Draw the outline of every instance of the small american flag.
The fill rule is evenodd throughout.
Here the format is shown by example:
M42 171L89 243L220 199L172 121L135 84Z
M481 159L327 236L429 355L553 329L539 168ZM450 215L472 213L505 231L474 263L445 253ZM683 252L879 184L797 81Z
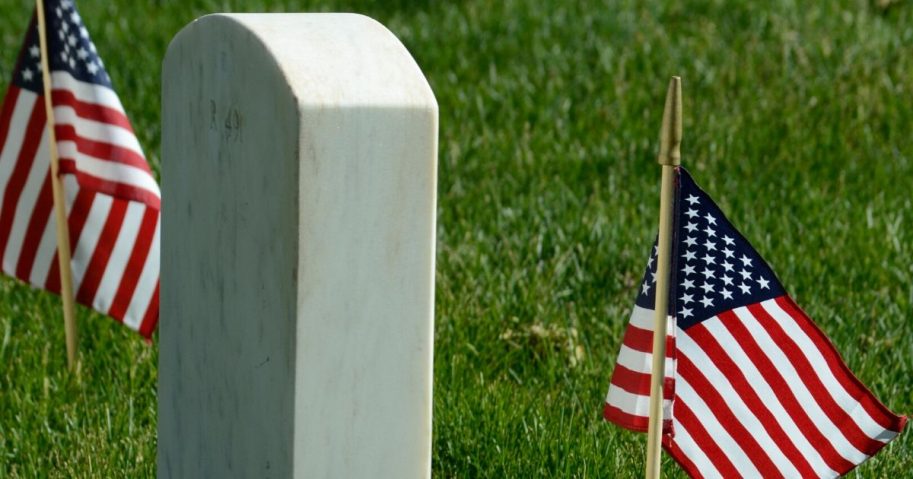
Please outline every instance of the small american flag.
M663 447L693 477L749 477L830 478L845 474L881 449L901 431L907 419L896 415L879 402L843 363L832 344L786 293L771 269L683 168L677 168L671 273L663 418ZM656 274L656 251L654 247L621 347L604 408L604 418L637 432L647 430Z
M60 158L60 170L65 193L72 257L72 270L76 300L123 323L148 338L157 324L159 289L159 225L160 191L105 68L72 0L48 0L44 2L56 140ZM38 32L33 17L0 113L0 255L4 272L38 287L59 293L60 287L50 174L49 143Z

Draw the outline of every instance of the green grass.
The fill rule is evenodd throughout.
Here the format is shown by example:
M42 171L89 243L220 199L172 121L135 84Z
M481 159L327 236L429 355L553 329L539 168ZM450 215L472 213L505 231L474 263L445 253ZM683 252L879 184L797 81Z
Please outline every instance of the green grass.
M441 115L433 466L436 477L640 477L645 439L600 420L601 404L657 220L659 171L654 161L665 86L671 74L683 76L685 97L684 163L769 261L794 297L829 335L856 374L894 411L913 413L913 210L911 204L913 133L913 4L857 1L814 2L692 1L676 7L665 3L516 0L319 2L80 0L80 9L156 171L160 155L160 64L170 38L192 18L214 11L359 11L377 17L403 40L427 75L439 100ZM81 382L67 374L58 299L7 280L0 282L0 477L153 477L155 472L157 350L116 324L84 309L80 311ZM0 80L4 91L32 4L24 0L0 0ZM907 433L859 469L853 477L911 477L913 442ZM685 476L666 458L667 477Z

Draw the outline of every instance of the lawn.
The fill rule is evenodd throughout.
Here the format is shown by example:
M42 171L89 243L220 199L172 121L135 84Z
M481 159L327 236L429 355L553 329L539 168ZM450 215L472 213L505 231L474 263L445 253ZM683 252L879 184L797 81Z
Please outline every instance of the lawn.
M828 335L856 374L894 411L913 414L913 132L913 3L877 1L792 2L710 1L673 2L524 0L295 2L275 1L80 0L78 6L156 172L160 163L160 66L169 40L184 24L210 11L357 11L376 17L401 38L429 78L441 108L435 361L433 470L436 477L641 477L645 438L601 421L601 407L623 331L657 224L659 172L655 159L665 87L671 74L683 76L685 100L683 162L773 267L788 290ZM0 281L0 477L153 477L155 473L157 347L109 320L82 308L79 312L81 370L77 378L67 372L59 299L8 279ZM0 85L5 90L32 6L25 0L0 0ZM913 442L908 431L851 477L911 477ZM666 456L666 477L685 477Z

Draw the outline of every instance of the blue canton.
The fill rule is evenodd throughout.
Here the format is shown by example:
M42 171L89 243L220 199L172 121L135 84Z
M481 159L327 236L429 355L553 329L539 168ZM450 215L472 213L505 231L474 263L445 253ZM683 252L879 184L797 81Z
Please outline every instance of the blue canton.
M70 73L73 77L83 82L97 84L111 88L110 79L77 10L74 2L70 0L45 0L45 11L50 68L52 72L63 71ZM43 93L43 86L41 68L41 52L36 19L32 18L14 75L13 82L16 86L39 94Z
M669 304L678 326L684 329L725 311L771 299L785 294L782 286L770 268L744 237L737 231L705 192L698 187L684 168L678 168L675 200L672 277ZM657 250L655 242L636 302L637 306L654 310L656 280Z

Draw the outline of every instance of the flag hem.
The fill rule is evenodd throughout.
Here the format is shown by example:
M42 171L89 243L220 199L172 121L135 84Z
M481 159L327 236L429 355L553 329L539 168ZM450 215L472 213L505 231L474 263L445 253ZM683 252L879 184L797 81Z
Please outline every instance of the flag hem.
M603 412L603 419L633 432L647 433L648 429L648 418L644 417L631 415L624 412L618 408L607 403L604 403ZM672 428L672 419L663 419L663 435L671 434Z

